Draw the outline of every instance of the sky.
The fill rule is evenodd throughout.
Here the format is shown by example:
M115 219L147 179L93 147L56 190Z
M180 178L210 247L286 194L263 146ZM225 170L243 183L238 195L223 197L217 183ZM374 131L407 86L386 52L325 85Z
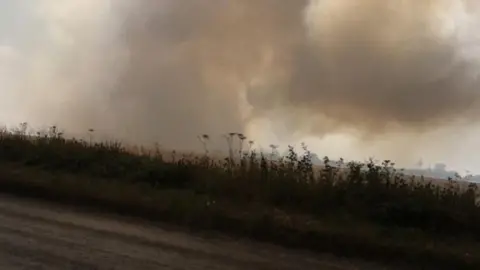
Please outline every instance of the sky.
M266 149L271 143L284 147L304 142L321 156L362 160L370 157L395 160L400 166L414 166L421 159L425 167L442 161L451 169L479 173L480 127L480 91L478 80L480 69L480 6L476 0L406 0L309 0L287 1L263 0L166 0L158 1L136 0L1 0L0 7L0 122L12 125L26 121L37 129L56 124L77 136L94 127L99 136L148 145L157 142L166 148L197 149L201 146L195 136L206 133L212 136L212 147L226 146L221 135L230 132L242 132Z

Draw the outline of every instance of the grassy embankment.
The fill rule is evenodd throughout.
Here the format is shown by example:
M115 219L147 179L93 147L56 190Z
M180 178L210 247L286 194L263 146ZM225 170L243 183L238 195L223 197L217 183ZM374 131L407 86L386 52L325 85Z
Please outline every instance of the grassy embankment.
M420 181L413 181L395 169L389 160L379 164L348 163L345 174L328 165L318 171L313 167L308 150L299 156L292 148L288 157L278 160L250 151L234 162L228 158L219 161L203 157L177 157L165 159L159 152L151 154L135 154L116 143L91 143L79 140L65 139L53 127L47 135L26 136L25 129L0 132L0 191L100 208L124 214L137 216L152 220L165 221L195 229L218 230L232 234L285 245L380 261L397 261L443 269L480 269L480 244L476 243L480 236L480 210L476 203L476 185L462 191L454 181L442 186ZM229 141L243 142L246 138L231 133Z

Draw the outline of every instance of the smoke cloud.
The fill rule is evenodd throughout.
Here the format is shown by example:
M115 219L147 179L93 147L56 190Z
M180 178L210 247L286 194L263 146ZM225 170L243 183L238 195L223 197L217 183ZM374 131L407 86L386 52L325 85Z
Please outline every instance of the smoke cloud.
M412 0L400 1L378 0L301 0L289 1L267 0L140 0L100 0L66 1L41 0L36 15L42 18L49 33L48 38L39 37L24 67L25 80L18 88L27 98L18 103L27 118L39 123L54 122L70 131L80 133L92 128L109 135L140 143L158 142L171 148L190 149L201 147L195 136L206 133L215 136L229 132L255 133L254 122L258 119L268 119L273 123L273 130L286 138L298 136L324 136L332 133L347 132L364 141L369 138L387 137L394 133L423 134L452 125L472 125L478 122L480 93L478 77L480 68L480 6L476 0Z

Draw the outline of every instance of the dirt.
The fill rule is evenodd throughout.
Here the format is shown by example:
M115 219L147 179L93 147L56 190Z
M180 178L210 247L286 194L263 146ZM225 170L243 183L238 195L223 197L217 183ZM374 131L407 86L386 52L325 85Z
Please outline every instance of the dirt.
M0 195L0 257L0 269L164 269L220 269L224 270L235 269L300 269L333 270L388 269L365 262L355 262L326 255L321 255L304 251L291 250L271 245L257 243L247 240L230 239L226 237L202 237L190 234L180 230L164 229L155 225L115 217L89 213L39 201L20 199L5 195Z

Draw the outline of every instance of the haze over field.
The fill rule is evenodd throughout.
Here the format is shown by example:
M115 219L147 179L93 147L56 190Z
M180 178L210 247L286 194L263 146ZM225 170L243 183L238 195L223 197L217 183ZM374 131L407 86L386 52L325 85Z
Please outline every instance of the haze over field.
M305 142L319 154L361 159L370 156L395 159L402 165L415 164L421 157L426 165L442 161L461 171L468 169L477 173L479 142L480 89L478 83L480 64L480 5L477 0L288 0L160 0L3 0L0 6L0 120L10 123L27 121L37 126L56 124L73 133L83 133L91 127L98 133L140 143L159 142L166 147L181 149L200 148L196 135L206 133L213 135L221 146L225 144L219 135L232 131L243 132L263 145Z

